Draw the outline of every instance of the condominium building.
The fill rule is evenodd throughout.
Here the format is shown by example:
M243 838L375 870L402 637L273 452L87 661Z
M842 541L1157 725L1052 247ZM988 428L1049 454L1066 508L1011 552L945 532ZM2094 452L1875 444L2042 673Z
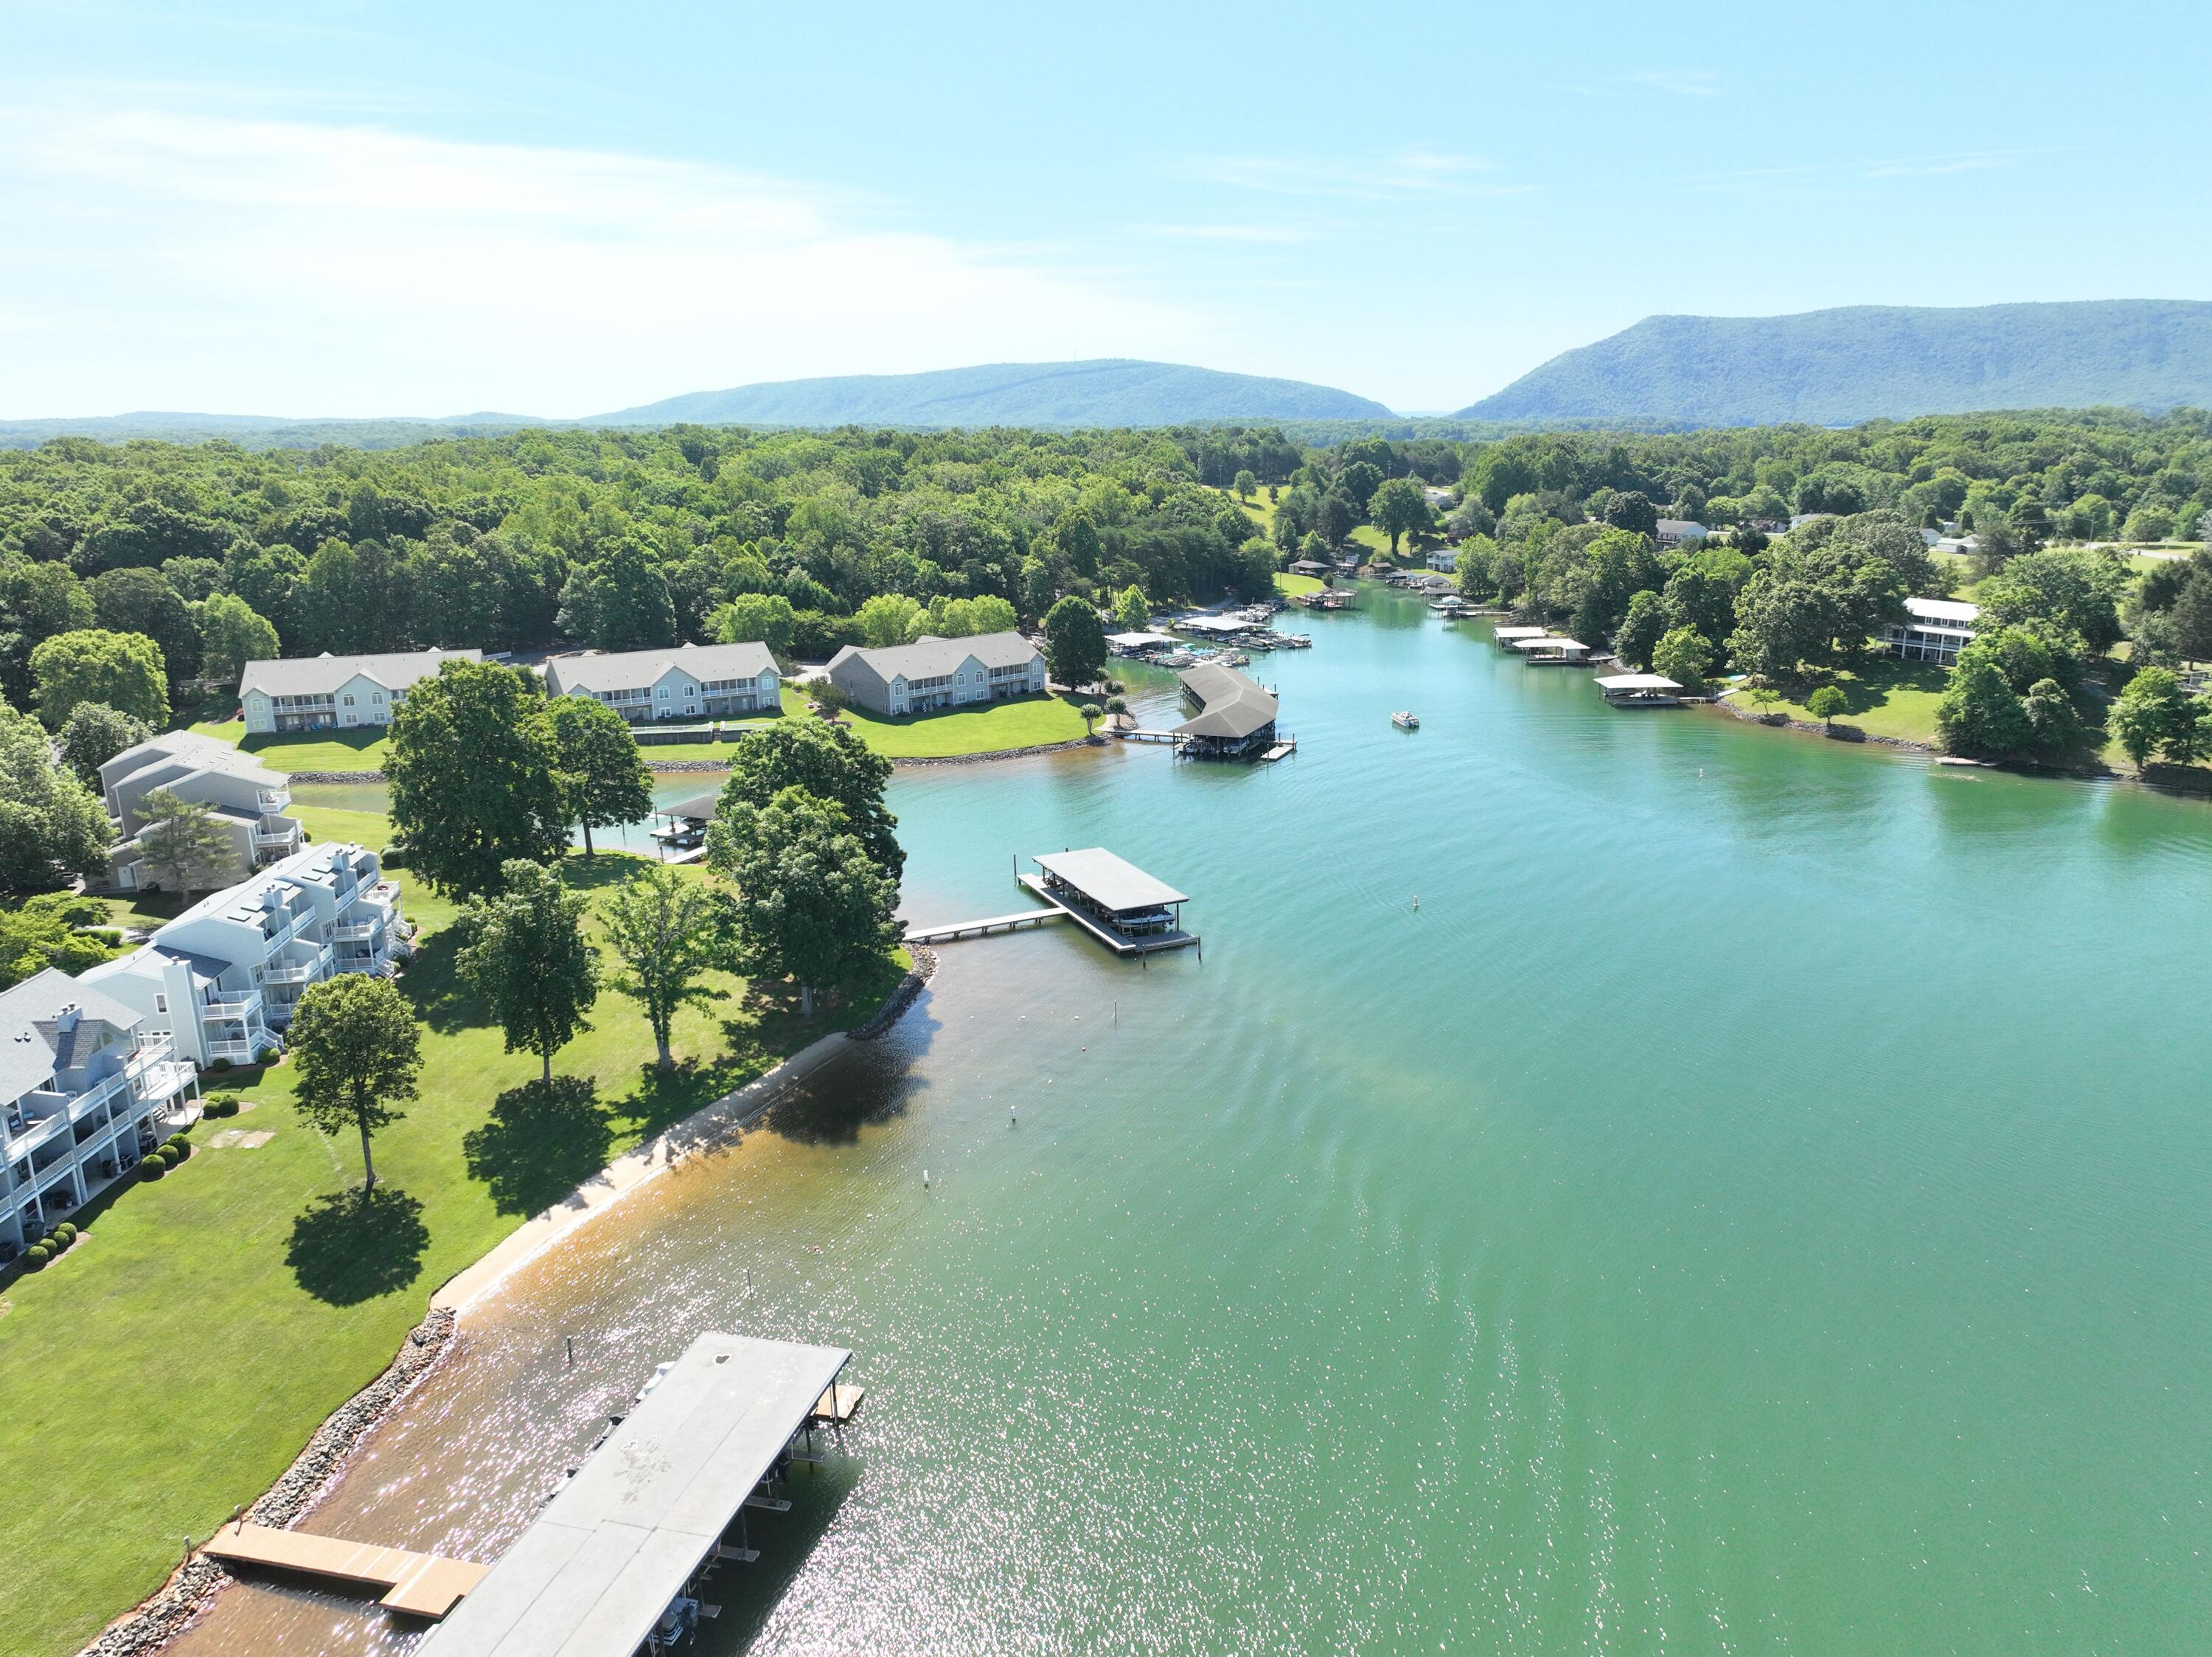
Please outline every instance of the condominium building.
M301 824L284 813L291 804L289 779L224 742L188 732L169 732L121 752L100 767L100 789L119 838L111 849L102 889L122 892L147 889L163 883L145 867L143 838L149 820L143 807L147 795L161 789L207 807L230 842L229 866L218 871L216 884L228 885L297 851L303 843Z
M198 1092L193 1067L178 1059L167 1036L150 1032L145 1017L97 988L49 967L0 995L0 1260L11 1259L128 1170L189 1118Z
M844 647L830 661L828 676L857 705L880 715L898 716L1041 693L1046 689L1046 665L1042 653L1024 635L1012 631L951 639L927 637L910 644L881 648Z
M356 844L312 845L186 910L130 955L90 968L82 978L173 1040L178 1056L204 1066L220 1059L248 1063L279 1042L300 996L309 986L343 972L391 973L394 959L407 953L406 929L398 888L382 877L375 854Z
M238 695L247 732L256 734L386 725L416 681L436 673L447 661L482 659L479 649L432 650L249 661L242 672Z
M672 719L714 719L764 712L780 707L781 676L771 653L763 643L690 645L665 649L611 653L590 652L548 659L542 668L549 695L580 695L605 703L632 724Z

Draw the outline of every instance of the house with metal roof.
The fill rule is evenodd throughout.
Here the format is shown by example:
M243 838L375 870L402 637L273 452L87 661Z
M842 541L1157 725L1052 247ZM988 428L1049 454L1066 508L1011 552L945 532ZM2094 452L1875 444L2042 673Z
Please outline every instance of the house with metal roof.
M343 972L392 973L395 958L406 953L406 926L398 888L382 877L377 855L356 844L324 844L306 848L240 884L208 896L155 930L149 942L130 954L88 969L82 980L119 1002L172 1041L179 1056L204 1065L220 1059L247 1063L275 1045L306 988Z
M177 1060L171 1043L146 1033L143 1016L98 988L50 967L0 994L0 1260L11 1259L130 1169L187 1118L198 1090L192 1066Z
M118 838L109 852L109 870L95 885L118 892L149 889L162 883L145 868L143 838L151 820L143 807L147 796L160 789L206 807L230 843L229 864L217 872L218 884L229 885L299 850L303 842L301 824L285 813L290 804L289 779L225 742L191 732L167 732L119 752L99 768L101 793Z
M241 673L239 695L247 731L253 734L386 725L410 689L422 678L436 673L447 661L482 659L480 649L418 651L249 661Z
M827 669L830 679L854 704L882 716L896 716L1042 693L1046 687L1046 666L1042 652L1021 633L1011 631L951 639L927 637L910 644L880 648L846 647L832 658Z
M733 644L687 645L668 649L613 653L586 652L550 658L542 669L549 695L583 695L607 704L632 723L750 716L780 708L781 675L767 645L755 642Z
M1274 745L1279 699L1241 672L1224 666L1205 664L1177 674L1184 694L1200 711L1175 728L1178 753L1194 758L1240 758L1261 752Z
M1937 663L1947 667L1954 664L1960 650L1974 638L1980 608L1971 602L1918 598L1905 599L1906 619L1886 623L1879 641L1882 652L1909 661Z

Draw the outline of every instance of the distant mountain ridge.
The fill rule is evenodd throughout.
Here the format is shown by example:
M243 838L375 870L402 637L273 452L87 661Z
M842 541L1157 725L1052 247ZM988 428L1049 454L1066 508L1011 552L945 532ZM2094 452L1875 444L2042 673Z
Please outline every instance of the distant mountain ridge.
M1311 383L1131 359L1101 359L1079 362L988 364L906 375L843 376L769 382L684 395L587 418L586 425L659 425L678 423L834 426L847 423L934 427L984 426L1145 427L1237 419L1389 418L1392 412L1382 405L1346 392Z
M1853 307L1765 318L1652 316L1608 338L1558 356L1492 396L1459 411L1459 418L1496 421L1651 418L1707 425L1758 425L1792 421L1837 426L1877 418L2041 407L2128 406L2158 411L2182 405L2212 407L2212 302L2115 300L1960 308Z

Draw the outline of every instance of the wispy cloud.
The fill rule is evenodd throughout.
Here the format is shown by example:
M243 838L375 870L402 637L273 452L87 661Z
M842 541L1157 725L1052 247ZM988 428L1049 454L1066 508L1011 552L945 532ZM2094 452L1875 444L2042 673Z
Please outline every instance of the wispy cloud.
M0 112L0 295L6 415L89 413L135 406L210 407L301 414L424 412L492 406L547 414L581 414L684 390L792 375L1026 356L1191 354L1205 331L1187 310L1137 298L1122 281L1042 250L987 247L907 228L895 204L742 169L589 149L446 142L374 125L18 103Z
M2009 166L2030 151L2014 149L1966 151L1885 161L1868 167L1862 176L1871 179L1937 176L1992 170Z
M1380 199L1419 195L1500 196L1525 193L1533 186L1504 183L1490 178L1498 167L1487 158L1416 147L1352 159L1245 155L1200 157L1190 161L1188 169L1194 177L1226 186L1282 196Z
M1137 234L1165 239L1213 242L1267 245L1285 245L1309 241L1313 236L1310 230L1285 226L1229 223L1157 223L1134 227Z
M1676 96L1702 98L1719 96L1722 90L1719 76L1711 70L1677 70L1661 69L1651 69L1625 73L1611 77L1622 84L1648 87Z

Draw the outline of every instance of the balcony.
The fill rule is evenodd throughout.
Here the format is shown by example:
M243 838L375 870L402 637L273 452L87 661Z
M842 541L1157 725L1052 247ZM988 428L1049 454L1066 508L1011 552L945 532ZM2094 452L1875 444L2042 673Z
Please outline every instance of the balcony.
M273 830L257 828L252 834L253 844L257 850L289 850L296 847L301 841L301 828L299 824L287 819L283 826Z
M294 939L314 917L310 910L295 915L272 930L264 930L264 955L271 953Z
M201 1003L202 1021L228 1020L243 1020L259 1010L264 1002L262 993L258 990L245 993L226 992L219 997L211 996Z
M15 1158L37 1150L69 1130L70 1124L66 1112L59 1112L40 1119L27 1121L20 1130L10 1128L4 1136L7 1159L12 1161Z
M292 801L289 788L257 790L257 804L264 813L272 815L279 813L287 809Z
M302 984L315 982L328 975L332 965L332 950L329 945L322 945L306 960L290 960L270 966L265 972L266 981L272 985Z
M340 972L368 973L382 973L389 971L390 959L388 952L382 948L373 952L356 954L341 954L337 961Z
M334 942L359 942L369 941L382 929L381 920L338 925L331 929L331 935Z
M209 1059L227 1059L235 1062L252 1063L262 1047L274 1045L267 1041L258 1044L248 1041L216 1041L207 1044Z

